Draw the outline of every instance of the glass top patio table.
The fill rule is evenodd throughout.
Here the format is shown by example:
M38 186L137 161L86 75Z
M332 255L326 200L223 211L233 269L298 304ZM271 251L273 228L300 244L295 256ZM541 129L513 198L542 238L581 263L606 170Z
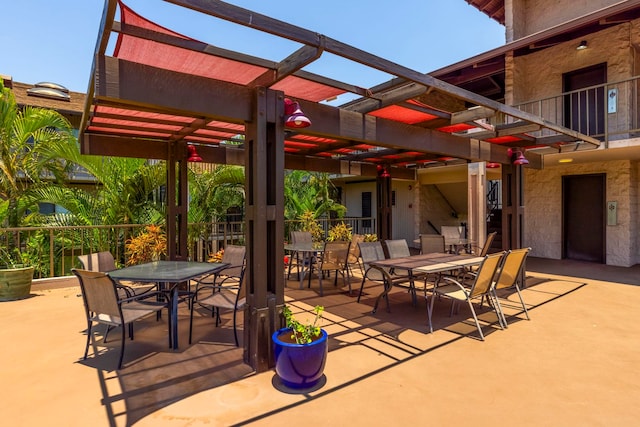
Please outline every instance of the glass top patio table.
M108 275L117 281L122 280L128 280L140 282L151 282L164 284L169 286L165 290L169 293L171 306L170 311L171 325L170 340L174 349L178 348L177 320L178 286L179 284L200 276L211 274L227 266L227 263L213 263L201 262L160 260L148 263L131 266L108 272Z
M324 253L324 244L316 242L313 243L305 242L303 243L285 244L284 249L292 253L298 252L303 255L303 259L302 266L299 266L300 289L303 289L304 280L307 273L309 273L309 283L311 279L313 257L320 253Z

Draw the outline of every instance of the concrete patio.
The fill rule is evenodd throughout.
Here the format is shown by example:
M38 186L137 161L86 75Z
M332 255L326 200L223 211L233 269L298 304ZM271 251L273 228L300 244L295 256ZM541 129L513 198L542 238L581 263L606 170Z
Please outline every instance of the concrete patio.
M299 281L288 281L286 294L290 304L300 310L323 304L326 310L324 325L330 336L330 351L323 381L316 390L295 394L281 387L273 371L255 374L242 361L242 350L234 347L230 315L215 329L212 318L198 315L194 330L194 344L188 345L188 311L182 306L180 318L180 350L170 351L166 343L166 324L151 319L136 326L135 340L126 342L125 368L116 372L118 335L114 333L106 347L99 341L97 357L92 346L88 360L81 359L85 341L85 323L79 287L34 285L31 299L0 303L1 340L0 379L4 389L0 405L2 424L13 426L61 425L72 426L206 426L308 424L321 426L390 425L483 426L506 425L531 426L630 426L639 420L640 327L635 321L640 300L640 269L531 258L528 263L527 286L523 293L532 320L525 320L510 296L505 302L510 327L501 331L493 313L486 311L480 315L487 341L480 341L467 307L461 307L458 314L449 318L449 304L437 301L433 334L427 334L425 299L414 308L404 289L391 292L391 312L383 304L375 315L370 311L380 287L368 287L360 304L342 288L325 284L325 297L319 298L316 288L298 290ZM359 279L352 282L357 290Z

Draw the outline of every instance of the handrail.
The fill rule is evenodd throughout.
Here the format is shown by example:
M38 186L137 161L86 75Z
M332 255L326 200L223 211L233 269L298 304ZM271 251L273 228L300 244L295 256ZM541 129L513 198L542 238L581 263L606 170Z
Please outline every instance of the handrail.
M546 120L561 124L605 142L605 148L608 148L608 141L632 138L640 131L640 112L638 106L638 84L640 76L636 76L629 79L595 85L577 90L569 91L553 96L531 100L515 104L514 107L539 116Z
M148 224L120 224L116 225L80 225L76 226L0 228L0 267L13 253L17 247L23 259L16 261L35 265L34 278L47 278L71 275L70 269L77 266L77 256L88 253L106 250L112 252L118 265L124 265L126 261L125 243L145 228ZM189 258L199 261L207 261L211 255L230 244L245 244L244 224L243 220L192 224L188 224ZM377 232L375 218L346 217L348 218L324 219L318 220L326 236L333 223L346 222L351 228L353 233L362 234L373 234ZM285 221L285 229L294 229L299 228L296 221ZM366 222L371 225L364 228Z

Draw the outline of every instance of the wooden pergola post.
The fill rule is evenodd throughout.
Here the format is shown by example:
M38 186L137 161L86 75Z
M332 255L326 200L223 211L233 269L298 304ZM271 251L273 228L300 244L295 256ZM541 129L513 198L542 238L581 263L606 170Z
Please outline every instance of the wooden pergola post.
M167 258L170 260L188 260L188 254L187 232L188 224L188 197L187 154L186 143L183 139L178 141L172 141L167 144L167 160L166 164L167 178L166 188L167 192L167 208L166 225L167 247Z
M376 182L377 198L377 216L378 240L383 241L392 238L392 180L386 167L378 170Z
M522 247L524 230L523 231L524 209L524 199L522 166L509 164L503 164L502 169L502 194L503 198L502 221L502 242L504 250L513 249Z
M255 91L255 102L253 106L253 120L246 123L245 151L246 230L247 266L245 275L247 295L247 305L245 309L244 348L244 359L257 372L262 372L274 367L271 340L271 334L283 325L281 314L284 301L284 128L283 122L284 110L284 93L259 87Z

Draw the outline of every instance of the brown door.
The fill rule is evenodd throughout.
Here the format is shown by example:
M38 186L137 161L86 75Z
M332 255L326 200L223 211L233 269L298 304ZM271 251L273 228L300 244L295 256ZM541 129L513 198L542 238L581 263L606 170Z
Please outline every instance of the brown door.
M604 86L592 87L606 83L606 62L564 74L563 78L564 92L571 92L564 97L564 125L572 129L591 136L600 137L604 135L605 95Z
M600 263L605 263L605 223L606 215L605 190L606 174L594 174L592 175L563 176L563 258Z

